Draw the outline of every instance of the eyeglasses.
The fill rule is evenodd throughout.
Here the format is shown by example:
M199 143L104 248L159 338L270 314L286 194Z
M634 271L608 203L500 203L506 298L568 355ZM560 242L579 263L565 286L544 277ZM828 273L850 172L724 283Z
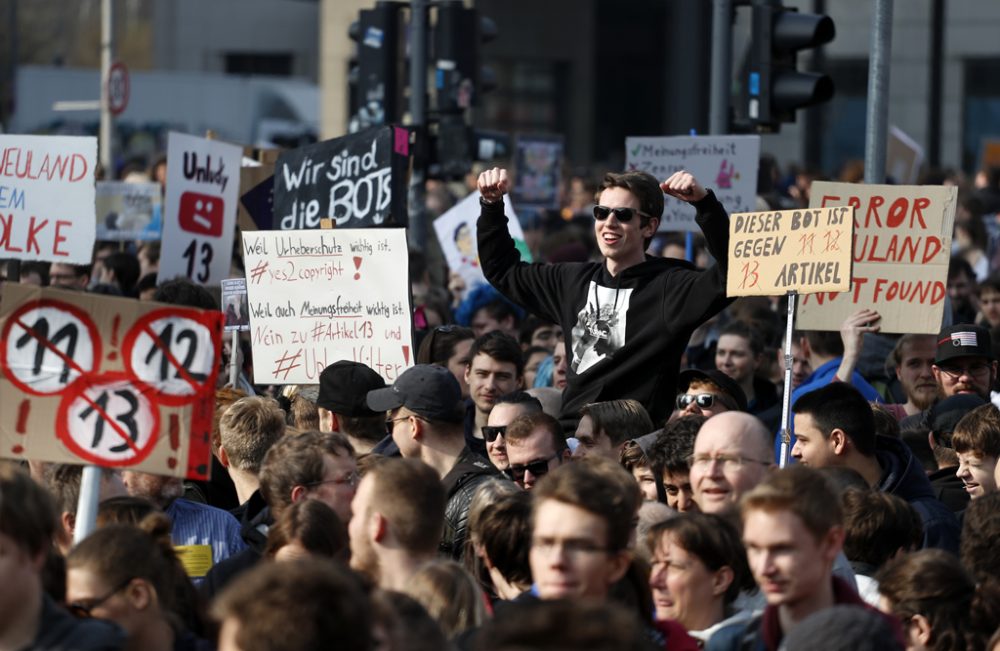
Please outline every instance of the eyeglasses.
M947 365L937 365L938 369L950 377L951 379L955 380L963 375L976 376L981 376L987 374L992 368L990 364L983 362L978 362L967 366Z
M329 483L337 485L345 485L351 487L356 487L360 480L360 474L356 471L352 471L351 473L344 477L307 483L303 485L310 488Z
M693 455L687 459L690 469L706 469L712 466L713 463L717 462L722 465L723 469L733 471L737 470L748 464L753 463L760 464L766 466L771 466L772 462L768 460L760 460L737 455L721 454L716 455Z
M705 409L712 408L717 399L723 406L729 406L722 397L714 394L704 393L700 394L681 394L676 397L676 406L678 410L683 410L692 403L696 403L698 407Z
M409 415L396 418L390 418L386 419L385 424L387 434L391 435L393 431L395 423L401 421L408 420L410 416Z
M549 463L560 455L558 453L546 459L537 460L521 465L511 465L504 471L510 479L519 484L523 483L526 471L530 471L533 476L537 478L546 474L549 470Z
M103 596L95 599L70 603L66 605L67 610L76 617L81 618L88 618L92 617L92 611L106 602L113 596L127 587L133 581L135 577L130 577L114 589Z
M600 205L595 205L593 210L594 216L597 221L604 221L613 213L618 221L622 223L626 223L630 222L635 214L648 218L650 216L641 211L628 207L622 207L612 208Z
M497 437L505 435L506 431L506 426L482 426L481 429L485 440L492 443Z
M534 537L531 541L531 546L532 550L545 554L550 554L557 549L561 548L562 552L569 556L579 556L588 554L607 553L611 551L608 547L598 545L589 540L579 539L570 539L562 540L546 537Z

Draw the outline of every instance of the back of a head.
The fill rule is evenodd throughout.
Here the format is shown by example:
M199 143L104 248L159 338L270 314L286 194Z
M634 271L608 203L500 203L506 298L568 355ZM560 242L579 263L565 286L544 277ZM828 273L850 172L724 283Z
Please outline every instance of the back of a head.
M207 310L219 310L218 302L208 290L186 278L177 278L162 283L158 286L153 298L153 301Z
M997 553L997 541L1000 541L1000 492L994 492L971 501L964 513L961 536L961 559L963 564L973 575L977 581L1000 580L1000 553Z
M447 366L449 360L455 353L455 346L464 341L475 339L475 334L471 328L452 325L434 327L422 340L416 359L416 364L433 364L443 366Z
M529 550L531 539L531 493L519 489L517 493L509 494L484 509L479 518L473 533L490 563L510 583L516 585L530 585L532 579L529 561Z
M642 500L640 490L634 478L618 464L604 458L592 455L575 462L559 466L541 478L533 490L533 527L540 505L547 500L553 500L579 508L599 516L607 523L609 551L614 552L626 549L632 532L634 519Z
M213 614L222 624L221 637L231 639L241 651L313 651L317 649L336 649L346 651L368 651L372 646L372 629L369 602L358 578L348 570L327 559L307 559L286 563L263 563L235 579L218 598L213 607Z
M806 331L803 336L807 341L814 355L821 357L838 357L844 354L843 340L839 332L835 331Z
M744 524L752 511L763 511L769 513L788 511L797 516L818 541L833 528L843 524L843 513L836 495L826 478L818 470L799 465L793 465L770 473L760 484L741 497L740 505Z
M291 494L294 486L305 486L322 480L324 475L324 454L342 457L353 457L354 453L351 445L344 435L334 432L307 431L292 435L282 436L268 449L261 464L260 475L261 493L275 518L280 517L282 510L291 504Z
M806 618L792 629L781 646L788 651L904 651L893 628L884 616L860 606L850 605L835 605L820 610Z
M923 522L914 507L900 497L880 491L851 489L844 491L841 499L844 515L845 537L843 552L850 561L865 563L875 569L879 568L900 551L907 552L920 547L923 539Z
M297 543L303 551L313 555L337 559L346 563L349 555L349 543L346 524L342 522L330 506L320 500L299 500L285 509L278 520L268 529L265 556L274 557L282 547L292 543Z
M43 554L48 551L57 528L58 518L53 500L46 490L34 482L28 474L12 463L0 462L0 532L11 538L18 546L25 550L32 556Z
M832 382L820 388L805 394L798 398L792 407L795 416L808 415L827 439L835 428L844 431L858 452L867 457L873 456L875 451L875 421L871 406L861 393L850 384L842 382Z
M647 651L650 647L643 627L634 613L613 602L595 602L583 600L545 600L538 602L513 602L485 625L476 640L475 651L637 651Z
M393 459L385 460L373 467L368 474L373 480L370 508L381 513L387 521L393 536L405 550L415 554L433 554L437 549L443 533L446 493L438 475L431 467L416 459Z
M635 400L629 399L621 399L587 404L581 409L581 416L589 416L593 424L593 430L595 434L604 433L610 439L612 447L620 445L627 440L635 439L650 433L655 429L649 416L642 404Z
M463 632L480 626L487 619L482 595L475 579L456 561L440 559L423 564L409 580L405 592L424 606L428 613L439 625L446 636L452 639Z
M231 465L237 469L257 474L266 453L275 442L284 435L286 425L284 412L273 399L260 396L253 396L236 400L221 416L219 425L222 447L225 451Z
M97 527L114 524L128 524L137 525L151 513L161 511L153 502L145 498L127 495L121 495L108 498L101 501L98 506L97 521Z
M371 597L371 607L374 628L384 636L385 646L381 647L393 651L449 651L453 649L441 628L420 603L410 596L404 593L381 590L375 590Z

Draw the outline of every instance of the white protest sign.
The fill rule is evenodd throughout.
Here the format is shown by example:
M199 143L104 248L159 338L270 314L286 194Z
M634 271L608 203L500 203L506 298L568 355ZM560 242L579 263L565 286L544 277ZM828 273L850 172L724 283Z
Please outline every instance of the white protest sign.
M713 136L626 137L626 169L648 172L662 182L678 170L687 170L704 186L714 191L715 195L729 213L751 212L756 210L757 177L760 149L760 137L755 135L723 135ZM665 195L665 207L659 231L699 231L695 219L695 209L687 203Z
M97 239L117 241L146 240L159 240L161 233L161 188L158 183L148 182L137 183L118 181L100 181L96 186Z
M481 268L478 254L477 223L481 207L479 201L480 195L477 190L461 201L434 221L434 229L450 270L460 275L465 283L467 293L476 287L487 283ZM524 234L508 194L503 196L505 213L508 218L508 230L520 252L522 260L531 262L531 255L524 240Z
M886 161L887 174L899 184L917 184L921 167L924 157L923 148L907 134L895 126L890 126L887 148Z
M171 132L168 137L167 190L165 201L162 250L158 275L158 283L181 276L203 285L217 285L230 271L240 178L241 148L227 143Z
M324 368L341 359L367 364L391 383L413 362L406 233L402 228L354 229L242 232L249 306L255 384L315 384Z
M77 264L90 264L95 236L95 188L94 171L97 159L97 139L91 137L0 135L0 258L24 260L39 260Z

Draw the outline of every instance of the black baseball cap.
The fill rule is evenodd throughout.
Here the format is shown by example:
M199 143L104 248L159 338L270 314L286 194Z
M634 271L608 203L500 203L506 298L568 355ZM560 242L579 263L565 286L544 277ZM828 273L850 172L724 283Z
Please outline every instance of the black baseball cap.
M939 364L953 358L970 356L983 357L990 360L994 359L990 336L987 329L973 324L957 324L945 328L938 334L935 364Z
M316 405L337 414L350 417L367 417L379 415L379 413L368 408L366 401L369 391L385 387L385 380L376 372L364 363L342 360L328 366L321 372Z
M696 380L710 381L720 387L735 403L740 411L746 412L748 408L747 400L744 392L734 380L724 373L715 369L706 371L699 369L687 369L678 374L678 394L686 392L690 384Z
M404 407L418 415L432 421L459 423L463 422L463 416L461 388L457 380L449 370L438 365L419 364L403 372L391 386L370 391L367 397L367 404L370 409L381 412Z
M950 447L951 436L959 420L972 410L986 403L984 399L974 394L957 394L941 400L930 407L926 413L926 425L946 447Z

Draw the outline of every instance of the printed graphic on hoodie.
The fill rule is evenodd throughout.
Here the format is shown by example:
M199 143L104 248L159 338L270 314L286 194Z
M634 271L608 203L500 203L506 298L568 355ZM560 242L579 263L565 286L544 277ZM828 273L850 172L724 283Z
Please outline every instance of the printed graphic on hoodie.
M577 321L571 332L573 356L571 368L577 375L584 372L622 347L625 341L626 317L633 288L609 288L598 285L595 281L590 281L586 305L579 313Z

